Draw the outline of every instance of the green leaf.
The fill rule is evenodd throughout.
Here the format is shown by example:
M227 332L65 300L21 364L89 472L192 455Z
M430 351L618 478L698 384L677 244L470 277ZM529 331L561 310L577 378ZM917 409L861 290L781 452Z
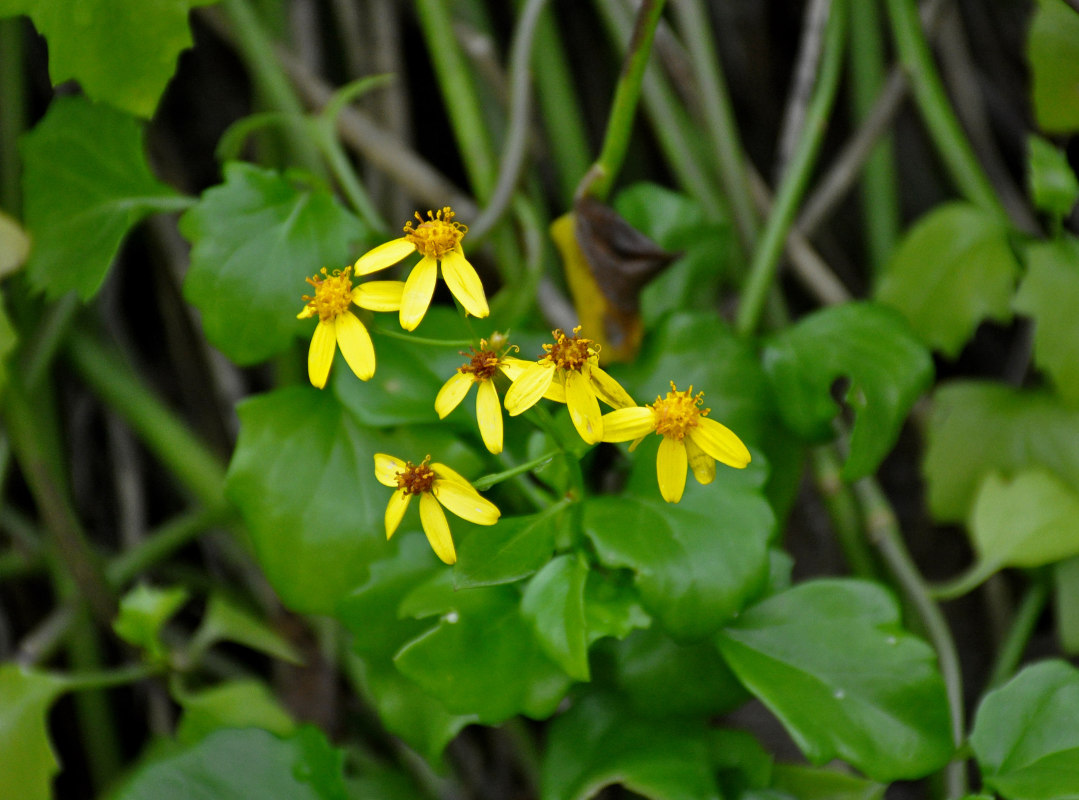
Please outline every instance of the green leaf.
M1028 135L1029 159L1028 183L1031 196L1036 207L1050 216L1057 223L1068 215L1079 199L1079 180L1069 165L1066 154L1049 142L1035 135Z
M542 765L541 800L585 800L597 794L604 786L619 784L638 795L655 800L719 800L720 796L709 766L704 725L672 720L645 720L627 713L621 698L590 694L551 724L548 735L548 745Z
M78 81L88 96L147 119L152 116L166 85L173 75L180 52L193 45L187 19L190 8L217 0L82 0L74 9L68 0L0 0L0 17L22 14L29 15L38 31L48 40L50 78L54 86L73 79Z
M192 244L191 265L184 282L184 297L200 310L205 333L210 342L238 365L252 364L266 359L287 347L297 335L310 339L317 320L296 320L303 307L302 296L312 291L305 280L322 269L343 269L349 261L350 243L365 234L360 221L340 206L328 189L300 185L295 177L235 161L224 166L225 182L204 192L197 205L182 216L179 229Z
M173 697L184 710L176 732L177 741L188 745L196 743L215 731L226 728L259 728L285 738L295 731L296 725L292 718L264 683L251 679L241 679L227 682L198 692L187 693L174 689Z
M660 630L654 627L648 630L638 631L613 648L615 682L629 699L635 710L648 717L667 717L684 716L702 719L729 712L748 700L747 694L711 641L681 646Z
M855 776L829 769L777 764L773 769L773 787L801 800L883 800L887 786Z
M695 508L684 497L683 504L656 503L631 497L601 497L584 501L584 528L595 547L600 562L610 568L626 567L634 571L642 603L677 640L697 639L713 633L763 588L768 576L767 543L772 524L771 511L759 495L722 491L718 478Z
M587 630L587 638L589 645L608 636L621 640L630 635L634 630L648 628L652 621L641 605L638 593L626 573L615 573L591 569L585 587L585 619Z
M1011 318L1011 299L1020 268L1009 243L1007 223L996 215L970 204L957 202L939 206L918 220L902 240L886 266L876 293L876 299L903 312L920 338L930 347L954 358L970 338L979 324L987 319L1005 322Z
M185 751L152 763L139 770L125 787L114 795L116 800L249 800L253 798L273 798L277 800L346 800L341 753L330 746L321 731L307 726L291 737L282 740L269 732L255 728L221 730L210 734Z
M1032 97L1035 117L1040 128L1048 133L1068 133L1079 129L1079 16L1061 0L1039 0L1027 40L1027 56L1032 77Z
M1026 250L1027 272L1014 299L1014 306L1017 311L1034 319L1034 362L1047 373L1058 392L1071 403L1079 403L1079 320L1071 310L1079 305L1079 240L1068 235L1055 240L1033 244Z
M711 751L710 760L718 773L723 796L744 800L747 789L763 789L771 783L771 777L774 766L774 757L753 734L742 730L719 728L711 728L708 733L709 746Z
M529 581L521 601L521 615L531 623L538 641L544 652L570 676L579 681L590 681L585 603L585 585L591 571L582 557L566 554L553 559Z
M1064 661L1054 660L1027 667L1004 686L987 694L976 712L970 743L981 770L984 784L1009 800L1074 800L1079 797L1079 671Z
M465 725L475 721L474 715L452 715L440 701L427 694L414 682L399 672L392 659L401 647L431 627L431 621L399 616L398 610L404 597L416 586L445 570L422 536L402 537L398 534L391 543L393 547L387 557L372 564L368 580L340 603L336 615L352 634L352 646L357 655L351 666L350 675L379 714L379 719L387 730L400 737L430 762L437 763L445 746Z
M1079 558L1072 558L1056 564L1053 569L1054 599L1054 609L1058 640L1062 651L1070 656L1079 653Z
M146 650L153 659L158 660L165 658L165 651L159 637L161 628L184 604L189 596L186 590L180 586L161 590L141 583L125 595L120 602L119 614L113 622L113 628L117 635L129 643Z
M773 596L748 610L717 637L718 647L737 676L781 721L810 762L819 764L841 757L872 779L887 782L924 776L946 764L953 752L945 689L931 647L901 629L899 609L893 598L877 585L854 579L813 580Z
M210 597L205 615L192 641L192 648L204 649L219 641L228 641L242 644L252 649L293 664L302 664L302 659L294 646L284 637L252 613L220 593L215 593Z
M444 704L451 713L475 715L481 723L497 724L519 713L538 719L551 715L572 682L544 653L533 633L531 624L521 615L518 590L511 586L496 586L454 591L451 572L445 570L404 600L398 613L418 619L439 616L435 626L404 646L394 658L399 670Z
M848 482L872 473L894 445L908 411L932 382L934 365L902 317L892 310L874 303L850 303L817 311L773 337L764 351L764 361L782 416L791 429L809 440L825 440L833 437L832 422L839 410L831 395L832 384L839 378L849 378L846 400L855 413L850 442L850 453L841 473Z
M50 675L25 670L14 664L0 664L0 796L32 800L48 800L52 797L51 780L59 766L50 744L46 726L46 718L51 705L64 690L64 680Z
M515 582L534 573L551 559L556 535L565 522L562 506L556 506L536 514L518 517L503 518L481 536L470 536L462 540L458 549L458 561L455 567L454 577L458 588L465 588Z
M1013 473L1029 468L1044 468L1051 471L1074 491L1079 491L1079 411L1065 407L1058 399L1046 393L1020 390L1006 385L987 382L961 381L939 387L934 396L928 431L928 443L923 468L927 482L929 507L937 521L965 523L982 480L991 472Z
M141 220L155 212L185 209L190 202L152 176L143 153L143 131L139 121L123 113L78 97L56 98L43 120L19 142L24 164L25 221L34 243L25 269L32 284L52 299L74 290L86 301L99 290L126 234Z

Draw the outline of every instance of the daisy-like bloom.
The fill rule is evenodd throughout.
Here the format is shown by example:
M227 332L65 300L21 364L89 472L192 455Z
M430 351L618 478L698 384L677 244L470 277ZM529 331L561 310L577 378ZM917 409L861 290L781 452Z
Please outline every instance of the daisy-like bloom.
M417 226L410 220L404 226L404 236L378 246L359 258L354 266L356 276L365 275L394 265L410 254L417 251L423 256L407 278L400 310L400 325L406 330L414 330L421 322L432 300L439 264L441 264L443 278L454 296L469 314L478 317L489 316L489 308L479 276L465 257L460 243L468 228L454 220L454 212L447 206L437 212L428 211L428 219L424 220L416 211Z
M522 360L498 354L496 347L485 340L480 340L480 350L472 350L469 361L461 366L442 386L435 399L435 409L440 418L444 418L462 402L472 385L477 385L476 414L481 436L487 449L494 454L502 453L503 444L503 422L501 405L494 383L495 376L500 372L512 380L531 364Z
M541 397L567 404L573 424L584 441L592 445L604 439L604 420L598 404L599 399L616 410L637 405L620 384L598 366L598 351L591 340L579 336L580 327L573 329L573 335L567 337L561 329L553 331L555 343L543 345L545 352L537 361L531 364L516 378L505 396L505 406L511 416L519 415L537 403Z
M379 452L374 457L376 477L382 484L396 489L389 501L385 514L385 526L388 540L399 525L413 495L420 495L419 506L422 527L436 555L446 564L455 564L456 553L443 506L462 518L480 525L492 525L500 518L500 511L495 505L481 496L465 478L445 465L430 462L430 454L418 465Z
M680 393L672 380L671 391L664 397L658 397L653 404L640 407L618 409L605 415L603 441L620 442L634 440L631 450L649 433L654 432L662 436L657 456L657 478L662 497L668 502L679 502L684 492L688 464L700 484L709 484L715 478L715 461L740 469L750 464L750 453L738 436L725 426L707 417L710 409L703 407L703 391L693 396L693 387Z
M339 346L348 365L360 380L368 380L374 373L376 364L373 343L364 325L350 310L351 304L373 311L397 311L400 307L404 284L399 281L372 281L353 287L350 274L353 267L347 267L343 270L334 270L332 274L323 268L321 273L305 280L315 288L314 296L303 295L305 306L296 318L303 319L318 315L319 321L311 341L308 356L308 373L311 384L320 389L325 386L332 365L335 349Z

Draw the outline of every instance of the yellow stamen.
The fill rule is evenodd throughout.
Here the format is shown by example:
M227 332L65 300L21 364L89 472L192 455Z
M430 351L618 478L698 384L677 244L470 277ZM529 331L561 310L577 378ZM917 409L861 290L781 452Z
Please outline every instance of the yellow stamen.
M418 494L431 491L436 476L429 466L431 456L427 455L421 464L415 465L410 461L406 461L405 470L396 474L397 488L403 490L405 495Z
M316 275L305 280L315 288L315 293L313 297L306 295L302 297L306 304L313 312L318 314L321 321L329 321L348 311L352 301L352 284L350 274L353 267L349 266L342 270L336 270L330 275L325 267L321 269L322 278Z
M658 396L655 402L647 407L653 411L656 432L669 438L681 441L690 429L697 426L699 418L707 415L711 409L702 408L704 392L699 392L694 398L692 386L684 392L678 392L673 380L670 384L671 390L664 399Z
M439 259L456 248L467 231L467 227L453 220L455 215L448 205L437 212L427 211L428 220L424 220L417 211L415 215L418 225L414 227L410 219L404 226L405 238L424 256Z
M582 327L573 328L573 337L567 337L561 329L553 331L555 343L542 345L546 354L539 360L547 360L559 368L580 372L591 358L597 354L598 349L592 346L592 340L580 337L578 333Z

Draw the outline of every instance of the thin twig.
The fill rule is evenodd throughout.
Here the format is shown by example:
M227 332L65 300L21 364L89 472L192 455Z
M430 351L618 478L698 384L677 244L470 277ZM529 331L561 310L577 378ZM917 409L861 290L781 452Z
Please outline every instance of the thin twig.
M805 20L789 98L785 110L777 150L777 156L774 173L774 182L779 185L803 132L806 114L817 78L818 68L823 47L824 34L832 0L811 0L805 11Z

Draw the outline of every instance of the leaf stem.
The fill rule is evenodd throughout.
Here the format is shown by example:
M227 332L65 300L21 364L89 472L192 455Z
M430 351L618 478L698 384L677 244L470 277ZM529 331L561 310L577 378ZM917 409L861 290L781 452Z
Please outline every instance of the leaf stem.
M503 471L486 475L472 482L474 487L478 490L483 491L508 479L531 471L548 463L561 454L562 450L553 450L529 461Z
M799 202L807 185L823 136L836 94L840 73L847 8L846 0L835 0L832 4L825 32L820 71L807 109L803 131L779 187L773 208L754 254L736 320L736 329L740 335L747 336L757 328L778 269L779 260Z
M1032 577L1033 582L1027 589L1019 606L1015 613L1007 635L998 652L986 686L987 690L995 688L1006 681L1016 670L1021 660L1034 629L1047 603L1049 596L1049 584L1043 575Z
M810 455L814 479L820 496L827 510L848 567L855 576L868 579L881 580L881 572L864 537L860 510L851 489L841 478L841 463L833 447L828 445L811 448Z
M474 345L473 339L445 340L421 337L391 329L384 328L372 324L368 329L374 334L411 343L437 347L460 348L468 348Z

